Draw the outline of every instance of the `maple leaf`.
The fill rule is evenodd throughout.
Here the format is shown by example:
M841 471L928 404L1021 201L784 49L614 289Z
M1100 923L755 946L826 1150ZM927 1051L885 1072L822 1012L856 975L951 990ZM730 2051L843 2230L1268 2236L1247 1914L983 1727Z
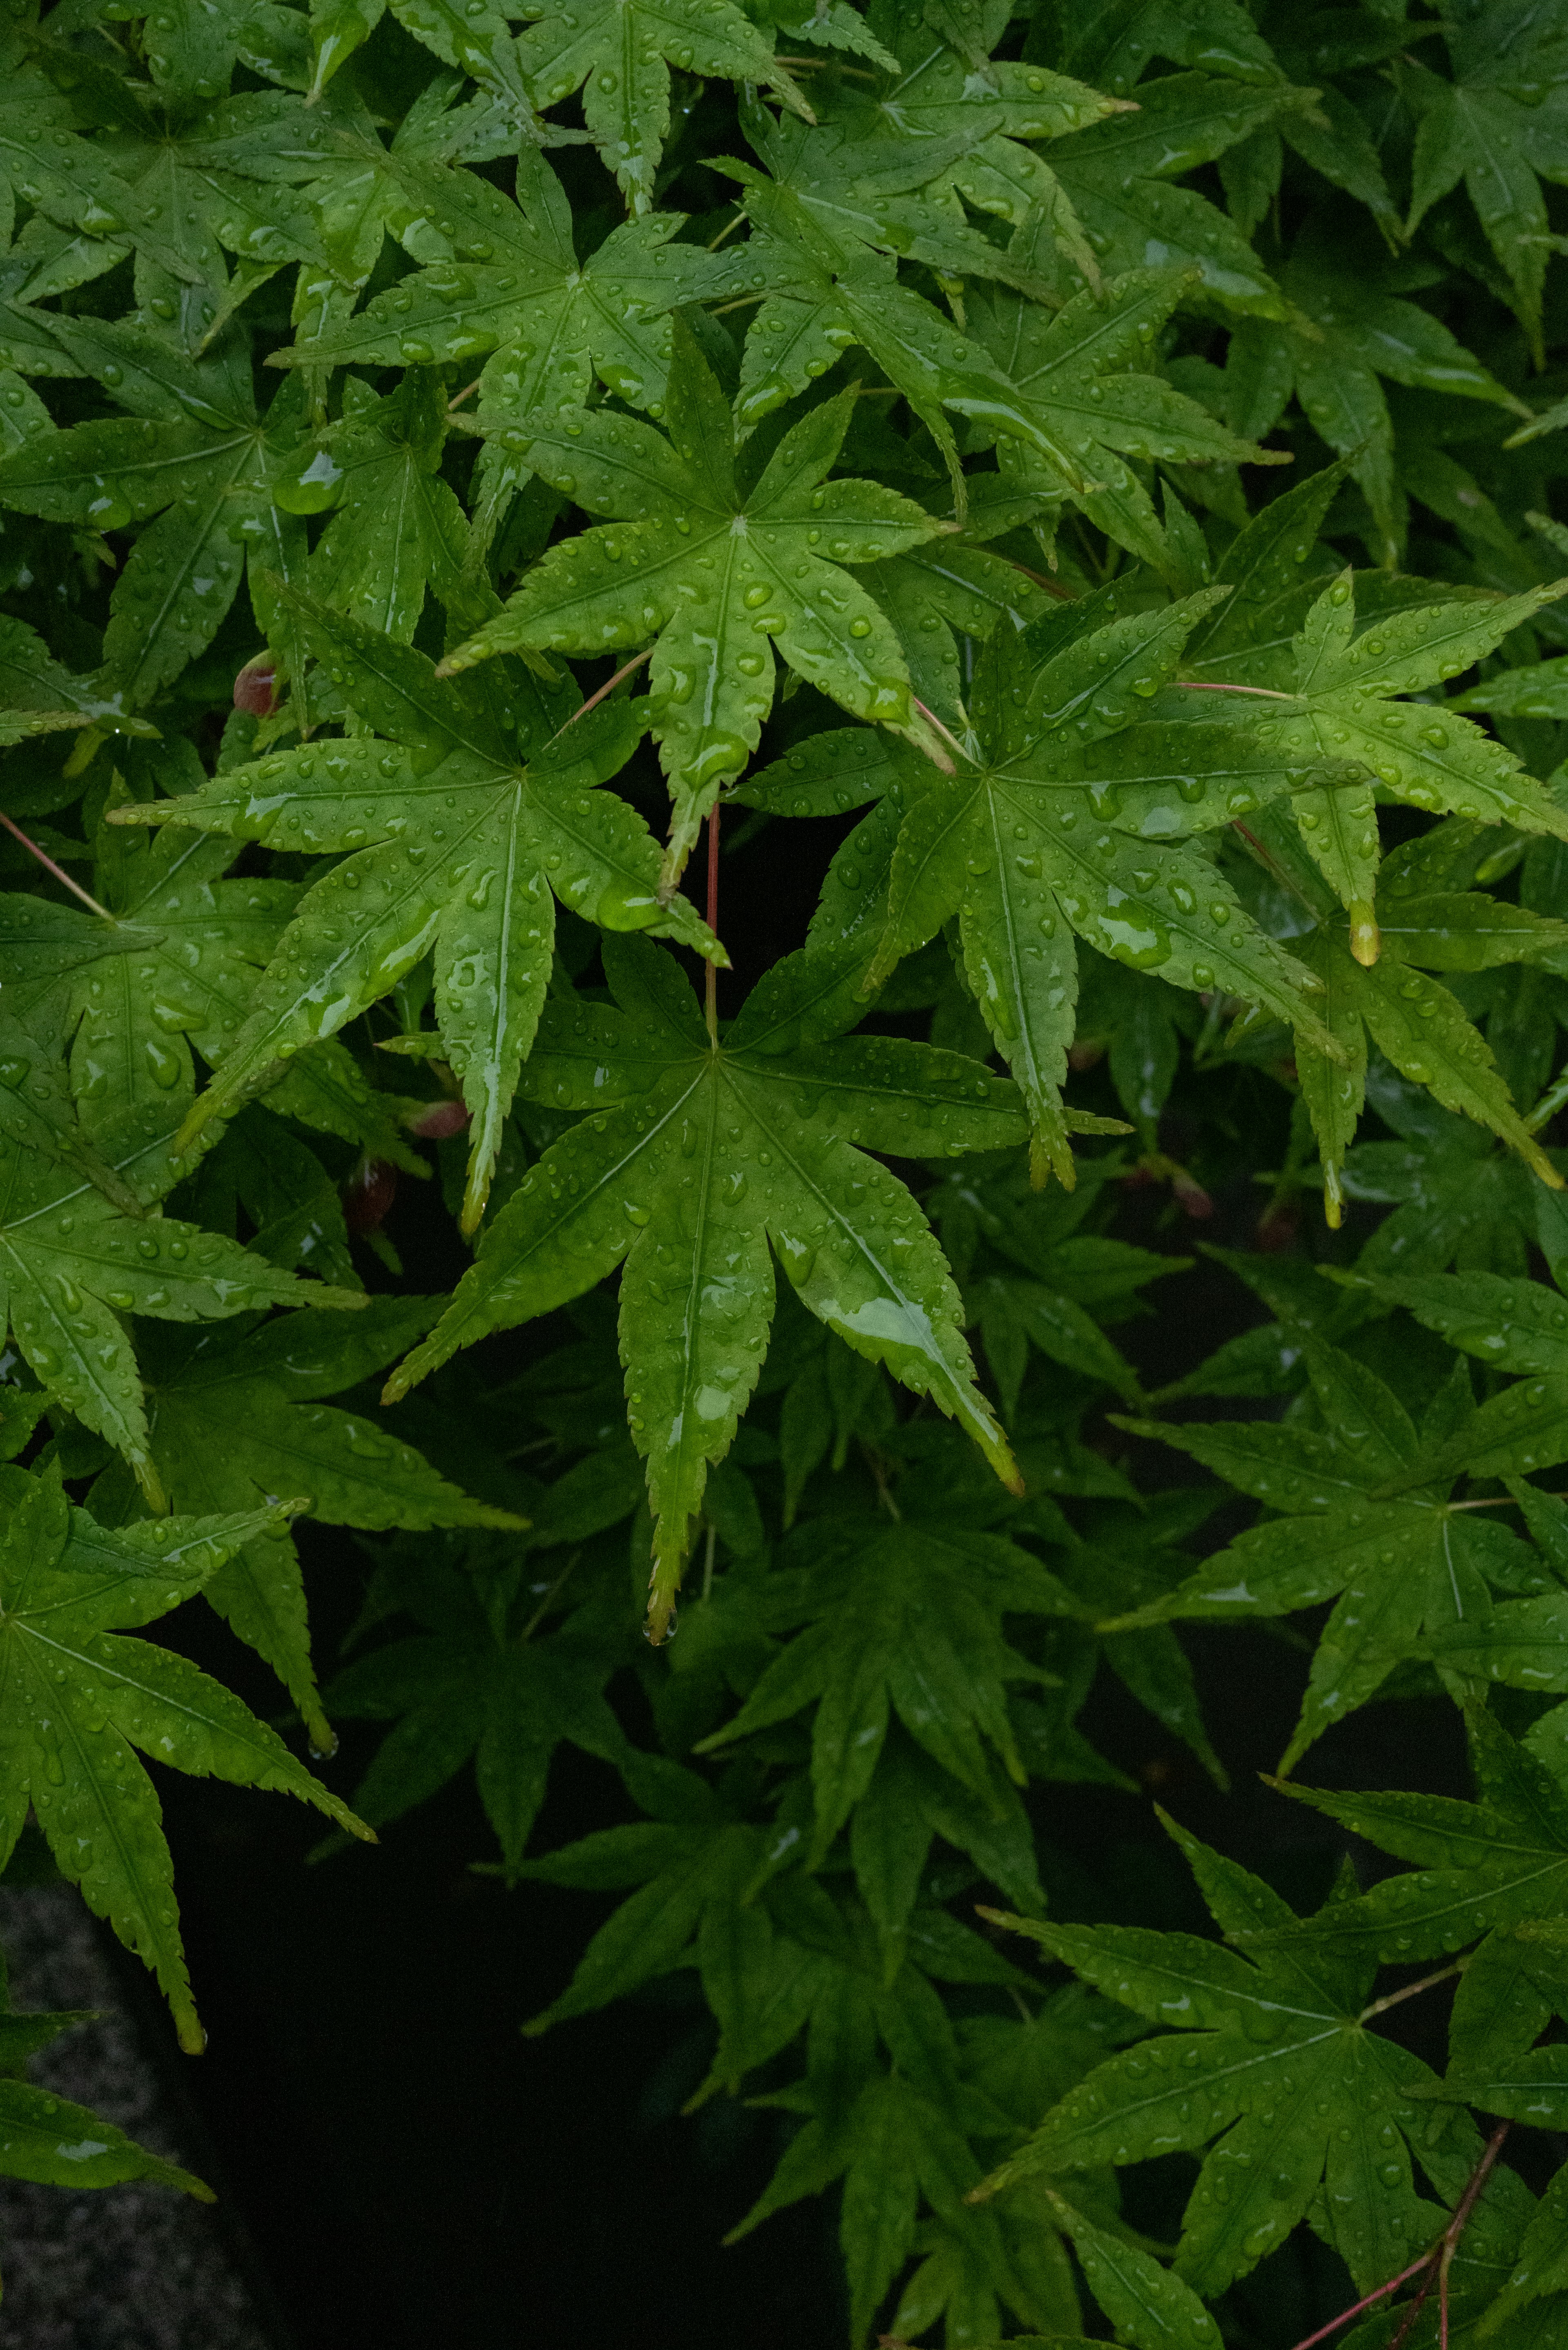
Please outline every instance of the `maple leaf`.
M1244 1533L1176 1590L1115 1625L1193 1617L1220 1621L1291 1613L1340 1595L1315 1651L1298 1722L1280 1767L1287 1773L1324 1729L1369 1700L1395 1666L1410 1656L1443 1661L1451 1637L1459 1670L1473 1625L1490 1618L1488 1575L1509 1573L1489 1530L1448 1500L1457 1478L1517 1475L1568 1457L1568 1384L1562 1377L1528 1379L1474 1407L1463 1366L1435 1399L1419 1432L1385 1382L1354 1357L1303 1332L1300 1337L1318 1409L1317 1424L1256 1422L1173 1428L1148 1420L1121 1423L1190 1454L1283 1517Z
M1301 1920L1267 1883L1202 1845L1161 1814L1231 1948L1192 1936L1113 1926L1081 1927L984 1913L1036 1940L1095 1987L1153 2023L1178 2029L1107 2058L1055 2105L1024 2147L985 2182L988 2193L1028 2177L1207 2148L1184 2215L1175 2276L1209 2299L1255 2266L1308 2214L1347 2264L1359 2292L1382 2284L1439 2231L1443 2211L1417 2194L1411 2149L1447 2200L1453 2168L1432 2149L1435 2116L1421 2098L1445 2093L1428 2067L1397 2043L1367 2031L1376 1954L1339 1930L1354 1904L1338 1889L1311 1918Z
M572 13L559 10L545 0L528 0L514 12L533 20L516 43L517 61L538 107L549 108L581 89L585 121L635 214L651 210L659 165L670 123L670 68L770 87L809 121L812 113L787 68L775 58L772 41L730 0L582 0Z
M1256 722L1262 740L1298 757L1328 756L1359 763L1369 774L1361 788L1303 797L1293 812L1311 853L1357 924L1369 925L1379 852L1375 798L1376 788L1422 811L1459 815L1481 822L1568 837L1568 815L1500 743L1445 707L1412 706L1396 698L1422 692L1460 674L1532 614L1564 594L1568 583L1559 582L1490 604L1448 601L1381 615L1357 633L1354 577L1348 570L1324 590L1308 611L1296 646L1293 708L1275 711L1260 702ZM1358 943L1365 961L1376 959L1376 932Z
M524 149L519 156L515 203L477 175L410 168L401 177L410 199L422 188L453 256L403 277L327 338L270 355L269 365L434 365L498 352L481 375L481 405L520 417L539 408L586 404L597 377L632 405L661 413L670 354L670 309L735 288L736 259L672 241L684 224L680 213L640 217L614 229L582 264L574 248L572 213L557 179L537 150Z
M400 643L411 641L430 591L450 608L463 602L467 528L462 507L439 471L448 422L444 386L432 369L409 369L392 393L379 401L366 398L353 378L341 421L317 434L312 467L280 492L286 505L335 509L302 577L296 573L290 583ZM268 634L289 649L288 673L298 677L305 650L296 606L275 596ZM307 732L315 712L307 701L297 712L300 733ZM465 588L472 600L478 582Z
M26 958L0 938L0 980L40 1041L69 1057L71 1086L85 1143L105 1128L122 1145L133 1128L165 1139L189 1108L196 1086L192 1045L211 1066L223 1059L252 1008L257 980L299 902L297 886L278 880L224 879L236 852L217 842L173 834L151 843L106 827L98 833L95 888L114 919L97 926L107 939L124 938L124 952L106 951L52 979L23 980ZM326 1039L296 1056L273 1089L273 1107L391 1160L417 1177L429 1171L394 1121L410 1105L375 1093L342 1045ZM185 760L162 764L163 780L189 788L201 781L200 764L187 748Z
M975 332L1014 389L1013 400L1031 429L1022 433L1004 414L994 419L1002 469L1013 488L1037 491L1058 506L1069 496L1099 528L1168 578L1173 562L1147 488L1127 460L1279 464L1282 455L1241 440L1164 380L1138 369L1157 333L1196 281L1175 269L1135 270L1111 280L1101 292L1085 291L1055 313L1006 293L978 296L973 302Z
M639 420L576 410L493 428L493 437L582 504L618 520L552 546L498 614L440 664L443 677L498 653L520 650L607 652L654 642L649 718L675 800L663 886L668 895L720 787L747 764L774 699L774 648L802 678L858 716L919 733L903 654L888 619L843 567L876 561L939 536L946 527L900 494L867 481L827 481L853 414L853 390L822 404L789 430L758 476L735 452L736 420L687 329L677 325L668 400L674 432L669 441Z
M990 55L1007 28L998 0L981 8L928 11L904 5L888 12L896 56L876 60L896 74L889 86L874 94L845 82L819 109L826 128L843 128L852 144L847 154L814 144L809 160L821 177L814 190L802 182L802 200L828 229L851 234L868 208L876 224L859 229L866 242L950 274L997 276L1011 283L1036 283L1033 245L1039 237L1068 250L1091 283L1097 279L1094 258L1055 173L1027 141L1055 139L1127 109L1128 102L1032 61L999 60ZM972 231L963 203L1009 222L1015 231L1006 255ZM860 180L860 202L836 208L831 197L832 180ZM943 151L936 144L912 150L911 140L946 142L951 158L916 183L913 173Z
M433 946L443 1048L462 1082L473 1118L463 1228L472 1231L482 1216L519 1069L529 1050L552 968L555 889L564 904L614 929L650 929L722 959L722 951L685 898L658 899L659 854L640 817L622 801L595 788L630 756L641 727L623 700L576 719L570 684L545 697L527 672L493 670L461 685L441 680L425 656L306 598L290 598L306 642L325 661L348 703L382 738L318 743L225 772L181 799L114 811L117 822L187 824L297 850L353 852L308 890L214 1079L187 1121L192 1133L379 997Z
M1469 1960L1451 2021L1451 2080L1427 2094L1507 2108L1521 2094L1542 2115L1562 2111L1561 2052L1547 2049L1520 2059L1560 2001L1562 1909L1568 1872L1568 1804L1553 1752L1533 1733L1518 1743L1481 1705L1464 1708L1476 1802L1395 1791L1345 1793L1290 1785L1282 1791L1386 1852L1416 1864L1414 1872L1390 1874L1360 1897L1282 1932L1262 1918L1261 1940L1287 1942L1331 1929L1340 1949L1395 1963L1453 1954L1481 1939ZM1511 2095L1485 2076L1506 2064L1515 2082Z
M742 182L743 209L753 226L746 254L753 265L753 286L764 294L746 341L736 402L736 420L748 427L826 372L847 347L859 342L931 433L947 465L960 519L967 513L968 483L944 408L1040 445L1046 458L1060 452L1049 431L980 341L961 331L898 278L896 262L855 234L855 220L833 224L812 207L813 152L795 125L779 126L761 107L742 110L749 138L768 166L766 172L728 159L717 167ZM933 167L952 142L931 140ZM1069 467L1075 488L1087 488L1086 481Z
M1380 253L1345 254L1344 238L1323 228L1300 237L1280 278L1293 314L1283 320L1250 319L1239 324L1226 364L1227 414L1233 429L1260 440L1275 429L1294 390L1314 428L1330 447L1346 457L1373 513L1375 553L1386 566L1397 562L1404 542L1403 490L1397 477L1395 429L1379 378L1421 390L1485 401L1521 413L1523 405L1429 311L1388 291L1389 264ZM1422 489L1419 469L1407 476L1407 485L1418 498Z
M960 1335L957 1296L929 1229L903 1186L853 1145L924 1157L1012 1143L1023 1131L1012 1090L961 1056L888 1038L836 1038L853 1016L826 1009L812 957L788 957L758 987L721 1045L705 1031L685 982L656 947L607 936L603 954L617 1008L546 1003L522 1083L535 1100L595 1113L548 1149L491 1225L442 1321L388 1383L393 1400L464 1345L568 1301L621 1265L620 1325L632 1436L646 1459L656 1523L650 1626L662 1638L710 1467L727 1452L765 1353L774 1298L770 1240L801 1300L825 1325L966 1428L1006 1483L1017 1475Z
M969 74L950 49L933 47L929 26L909 41L917 67L911 88L902 79L880 101L846 90L818 127L770 118L759 105L744 116L749 135L799 219L846 260L863 251L925 265L945 277L995 277L1039 295L1048 291L1024 251L1018 258L969 224L958 182L992 190L1025 221L1055 193L1051 173L1030 152L998 135L1010 121L1040 136L1096 120L1115 105L1083 87L1009 65ZM1014 75L1020 95L1031 78L1051 93L1035 100L986 105L992 75ZM921 88L929 76L945 66L966 90L961 104ZM1062 233L1072 235L1070 214Z
M102 378L130 417L78 425L30 443L0 461L0 504L51 519L116 531L157 516L141 534L114 588L105 648L107 678L135 705L148 702L209 643L230 608L249 551L276 574L302 577L306 557L304 525L274 504L271 488L283 453L294 448L304 428L305 410L296 388L282 387L265 421L255 414L248 356L236 346L197 368L169 346L128 326L81 317L55 322L54 330L84 369ZM268 600L252 591L259 626L267 630Z
M330 1339L278 1324L237 1326L212 1346L143 1334L148 1451L159 1482L177 1510L254 1512L264 1498L288 1485L320 1521L368 1530L456 1525L516 1528L515 1514L472 1498L440 1476L420 1454L364 1412L328 1408L324 1399L382 1370L431 1321L428 1300L353 1297L362 1310ZM253 1530L205 1586L206 1598L283 1680L322 1752L333 1747L314 1674L299 1562L286 1524Z
M1284 317L1288 302L1236 224L1195 191L1169 184L1174 176L1217 159L1241 141L1313 105L1314 94L1277 80L1244 82L1182 72L1141 86L1136 111L1119 113L1058 142L1051 161L1098 264L1110 274L1147 265L1152 258L1199 276L1204 294L1223 310L1244 317ZM1064 255L1064 292L1082 281L1085 273Z
M378 1829L425 1799L472 1758L478 1792L501 1848L503 1877L514 1884L545 1789L553 1751L563 1740L618 1768L634 1789L645 1764L658 1783L663 1765L636 1754L602 1693L605 1682L625 1656L625 1610L619 1587L612 1610L596 1595L547 1633L541 1633L535 1596L524 1586L509 1605L490 1561L475 1555L468 1575L449 1556L431 1560L425 1544L419 1557L395 1555L386 1571L386 1599L416 1617L421 1628L347 1665L328 1684L325 1700L334 1716L393 1723L354 1794L355 1810ZM589 1474L559 1481L535 1523L534 1542L548 1519L547 1539L559 1538L569 1514L582 1522L567 1496L551 1507L561 1488L602 1483L602 1456L582 1465Z
M816 1824L811 1860L819 1862L868 1787L894 1714L934 1762L981 1803L993 1802L992 1752L1017 1785L1026 1778L1007 1712L1006 1683L1054 1678L1010 1648L1002 1632L1002 1614L1060 1613L1061 1588L1030 1555L1002 1538L929 1523L889 1529L871 1520L842 1534L825 1558L814 1528L812 1556L790 1607L773 1611L776 1628L810 1626L768 1665L735 1716L698 1747L707 1752L785 1721L813 1703L812 1773Z
M1408 233L1462 179L1489 242L1512 286L1513 302L1539 366L1542 362L1542 298L1550 244L1548 216L1539 178L1560 183L1563 178L1564 36L1554 16L1542 19L1506 0L1492 0L1492 5L1445 15L1440 23L1454 79L1448 82L1422 63L1407 58L1400 72L1401 93L1417 115Z
M133 1749L177 1769L293 1794L362 1836L372 1833L296 1762L275 1732L182 1656L117 1634L147 1624L195 1593L244 1540L281 1519L277 1505L237 1516L165 1519L113 1533L67 1503L57 1480L1 1468L6 1506L0 1513L0 1844L9 1857L31 1804L61 1872L79 1887L88 1903L154 1971L172 2010L182 2048L197 2054L204 2043L187 1977L157 1795Z
M125 1456L155 1507L162 1502L150 1448L140 1378L121 1315L130 1313L173 1320L218 1320L265 1304L360 1308L366 1301L353 1292L300 1281L228 1239L171 1218L129 1215L75 1166L41 1157L0 1128L0 1290L17 1346L37 1377L63 1404ZM167 1130L149 1139L144 1124L130 1126L129 1141L106 1128L94 1133L92 1142L121 1184L141 1198L166 1190L183 1168L171 1169Z
M10 244L18 198L51 224L73 231L117 260L123 250L107 241L130 237L186 280L196 275L171 244L157 207L122 177L101 147L74 134L73 108L30 60L25 61L16 53L14 30L7 27L4 103L0 103L0 234ZM41 257L40 240L34 236L31 249Z
M1372 798L1372 787L1352 785L1303 795L1303 801L1329 801L1326 840L1309 829L1316 810L1297 806L1306 846L1277 807L1266 806L1248 824L1248 846L1273 886L1290 893L1293 929L1303 910L1317 925L1293 943L1323 984L1314 1006L1340 1049L1331 1060L1319 1039L1297 1036L1296 1059L1304 1100L1319 1146L1326 1219L1337 1227L1349 1175L1347 1155L1371 1084L1369 1037L1405 1081L1428 1090L1440 1109L1461 1114L1502 1139L1552 1191L1563 1180L1513 1103L1489 1045L1456 995L1429 972L1476 972L1492 962L1552 956L1556 934L1526 909L1503 908L1481 894L1455 888L1475 867L1478 827L1445 827L1407 847L1387 861L1385 905L1390 921L1388 951L1379 958L1381 939L1369 900L1353 901L1348 928L1342 930L1319 868L1336 863L1343 880L1370 888L1376 862L1352 866L1334 853L1345 842L1337 803ZM1372 1145L1366 1165L1373 1196L1406 1197L1415 1169L1402 1167L1389 1195L1370 1170L1389 1155L1385 1146ZM1480 1193L1458 1209L1460 1225L1490 1220L1502 1201ZM1476 1154L1453 1136L1444 1143L1472 1162ZM1372 1245L1394 1250L1402 1237L1391 1231ZM1520 1209L1517 1191L1505 1180L1511 1213ZM1303 756L1314 736L1293 733ZM1524 1203L1521 1221L1533 1225L1536 1211Z
M99 2115L26 2081L22 2071L29 2057L47 2049L66 2031L96 2020L90 2012L18 2012L11 2006L4 1958L0 1955L0 2176L73 2189L103 2187L140 2179L175 2188L205 2203L215 2199L204 2182L143 2147Z
M1209 2299L1266 2257L1311 2210L1363 2293L1388 2280L1441 2226L1441 2212L1414 2190L1410 2140L1426 2167L1435 2167L1421 2097L1438 2080L1397 2043L1367 2031L1376 1955L1340 1938L1340 1919L1352 1907L1338 1891L1310 1920L1299 1920L1273 1888L1166 1819L1227 1939L1241 1948L1134 1927L1060 1927L1030 1918L1002 1918L1135 2013L1179 2031L1106 2059L1049 2113L1024 2149L992 2175L987 2193L1042 2171L1064 2171L1209 2147L1185 2211L1175 2275Z
M1182 68L1231 76L1244 83L1266 83L1279 74L1274 50L1239 0L1128 0L1128 5L1082 17L1065 31L1063 61L1100 86L1125 96L1158 57ZM1317 16L1309 21L1320 42L1341 34L1337 20ZM1270 26L1275 38L1291 29L1288 20ZM1365 33L1365 20L1358 16L1348 30Z
M1251 921L1210 862L1179 842L1303 781L1303 771L1260 761L1244 729L1216 728L1189 766L1183 760L1181 732L1137 723L1178 664L1188 631L1220 592L1216 589L1156 613L1113 621L1111 596L1082 599L1023 635L998 634L983 658L974 696L974 755L948 778L905 778L908 804L893 862L885 936L867 977L873 986L956 913L971 989L1029 1105L1033 1176L1075 1180L1061 1097L1077 1002L1075 930L1105 953L1196 989L1219 986L1303 1021L1326 1052L1338 1052L1300 992L1312 979Z
M62 1169L82 1174L123 1212L140 1217L145 1204L95 1149L90 1137L78 1123L66 1070L50 1049L7 1014L0 1012L0 1128L11 1142Z

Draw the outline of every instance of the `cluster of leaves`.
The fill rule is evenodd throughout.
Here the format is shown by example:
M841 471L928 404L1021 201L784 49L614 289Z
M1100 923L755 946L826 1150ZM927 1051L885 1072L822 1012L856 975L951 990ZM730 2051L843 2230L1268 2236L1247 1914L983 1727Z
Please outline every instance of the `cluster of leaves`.
M1568 16L1559 0L1370 0L1308 14L1233 0L708 0L171 2L16 0L0 28L0 1862L28 1835L159 1977L186 2048L201 2045L151 1762L295 1795L368 1841L471 1766L499 1880L624 1893L537 2031L676 1975L703 2005L690 2094L773 2117L779 2165L741 2230L802 2197L837 2195L851 2338L974 2345L1106 2329L1137 2350L1285 2340L1250 2272L1310 2235L1371 2312L1351 2339L1556 2344L1568 2327L1568 2191L1474 2121L1562 2126L1568 1779L1568 1509L1540 1478L1568 1461L1568 1209L1552 1122L1568 1102L1568 603L1558 198L1568 175ZM1132 1805L1142 1783L1105 1752L1105 1692L1217 1791L1236 1737L1200 1707L1189 1623L1305 1653L1279 1789L1415 1872L1335 1882L1308 1910L1174 1825L1221 1937L1074 1922L1096 1898L1037 1831L1042 1784ZM1300 1791L1287 1774L1362 1707L1447 1697L1468 1711L1479 1797ZM0 2168L88 2182L176 2175L20 2077L61 2018L0 2018ZM1216 1194L1245 1245L1210 1252L1268 1311L1201 1360L1131 1326L1193 1261L1151 1244ZM339 1722L381 1723L350 1806L207 1671L232 1633L270 1669L324 1768ZM364 1605L323 1688L292 1523L302 1513L364 1537ZM563 1743L610 1769L603 1827L554 1852L535 1838ZM1445 2072L1378 2019L1458 1979ZM1179 2229L1166 2189L1117 2172L1167 2156L1192 2172Z

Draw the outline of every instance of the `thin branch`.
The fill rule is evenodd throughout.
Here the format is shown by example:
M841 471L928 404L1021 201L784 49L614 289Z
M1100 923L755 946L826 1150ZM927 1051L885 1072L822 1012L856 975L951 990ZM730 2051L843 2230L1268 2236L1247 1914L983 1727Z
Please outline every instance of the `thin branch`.
M767 296L765 292L746 294L717 306L709 312L710 317L717 317L742 307L764 300Z
M1287 892L1314 915L1314 922L1318 918L1318 912L1284 868L1246 824L1234 818L1231 827L1248 844L1259 860Z
M549 1587L528 1620L520 1636L520 1642L524 1645L535 1632L551 1604L575 1569L582 1555L581 1547L572 1553L564 1567Z
M623 665L598 689L581 704L563 724L552 740L557 739L566 729L609 695L619 684L650 657L653 647L649 646Z
M844 64L836 57L805 57L776 55L776 61L794 69L804 68L822 70L833 66L842 76L859 79L875 84L883 77L867 68L857 68Z
M483 379L475 379L448 401L448 413L451 414L478 389Z
M1446 2345L1448 2272L1458 2246L1511 2124L1504 2121L1488 2143L1441 2236L1418 2260L1294 2345L1294 2350L1311 2350L1423 2271L1427 2272L1423 2284L1404 2315L1404 2320L1387 2345L1387 2350L1400 2350L1414 2326L1435 2282L1439 2285L1440 2344ZM1409 1987L1410 1992L1427 1987L1424 1983Z
M1434 2282L1438 2282L1440 2321L1446 2324L1446 2290L1449 2267L1482 2188L1512 2124L1505 2120L1489 2141L1438 2244L1428 2257L1428 2272L1399 2327L1387 2346L1387 2350L1400 2350L1415 2327Z
M746 217L744 207L740 207L729 224L710 241L707 250L711 252L714 251L729 237Z
M721 805L716 801L711 812L708 825L707 922L709 930L717 938L719 895ZM705 961L705 1020L711 1040L717 1046L716 968L711 959Z
M1078 600L1076 594L1061 583L1014 558L1001 556L1002 561L1018 571L1044 592L1060 601Z
M1358 2022L1363 2023L1434 1986L1463 1972L1469 1962L1468 1958L1428 1975L1414 1982L1373 2002L1361 2012Z
M913 705L959 756L968 764L972 764L969 754L948 728L925 703L911 693Z
M1517 1497L1510 1494L1501 1496L1449 1503L1446 1506L1450 1511L1473 1510L1501 1506L1518 1506ZM1568 1492L1542 1495L1542 1497L1568 1501Z
M0 811L0 825L57 879L96 916L112 923L117 920L80 886L7 816Z
M1401 2285L1430 2263L1431 2254L1428 2251L1399 2274L1377 2288L1296 2345L1293 2350L1311 2350Z

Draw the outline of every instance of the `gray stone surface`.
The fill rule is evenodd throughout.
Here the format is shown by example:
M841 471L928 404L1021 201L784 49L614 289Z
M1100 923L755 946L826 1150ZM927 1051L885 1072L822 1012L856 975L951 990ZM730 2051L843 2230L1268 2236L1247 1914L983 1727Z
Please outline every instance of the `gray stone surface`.
M280 2350L236 2269L215 2211L170 2189L130 2184L91 2192L44 2188L0 2178L0 2344L4 2350ZM65 2097L95 2109L159 2155L202 2174L203 2164L188 2142L119 2000L115 1976L78 1897L67 1887L0 1890L0 1944L10 1967L12 2004L18 2009L90 2009L104 2020L69 2033L33 2061L30 2076Z

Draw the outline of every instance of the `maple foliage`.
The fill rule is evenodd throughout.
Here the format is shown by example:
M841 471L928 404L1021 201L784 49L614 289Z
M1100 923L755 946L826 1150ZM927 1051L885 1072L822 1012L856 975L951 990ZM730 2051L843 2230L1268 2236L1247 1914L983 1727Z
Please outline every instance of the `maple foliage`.
M472 1776L473 1860L520 1918L536 1884L617 1896L531 2033L687 1973L710 2018L690 2100L774 2135L774 2168L733 2234L805 2198L833 2199L853 2345L1116 2340L1147 2350L1320 2339L1554 2345L1568 2325L1568 2200L1547 2137L1568 2119L1568 600L1561 314L1568 23L1558 3L899 0L320 0L165 8L18 0L0 41L0 1866L58 1871L154 1973L185 2048L201 2041L153 1771L293 1795L325 1814L330 1866ZM0 2010L0 2170L42 2182L202 2184L25 2076L69 2017ZM1118 1837L1155 1786L1210 1916L1149 1856L1116 1877ZM598 1824L547 1849L560 1749L604 1765ZM311 1616L324 1540L337 1529L363 1605L331 1654ZM1426 1791L1420 1721L1461 1710L1476 1796ZM1241 1809L1250 1680L1271 1692L1271 1789ZM276 1679L277 1723L223 1687L225 1670ZM1247 1867L1186 1824L1199 1806L1247 1844Z

